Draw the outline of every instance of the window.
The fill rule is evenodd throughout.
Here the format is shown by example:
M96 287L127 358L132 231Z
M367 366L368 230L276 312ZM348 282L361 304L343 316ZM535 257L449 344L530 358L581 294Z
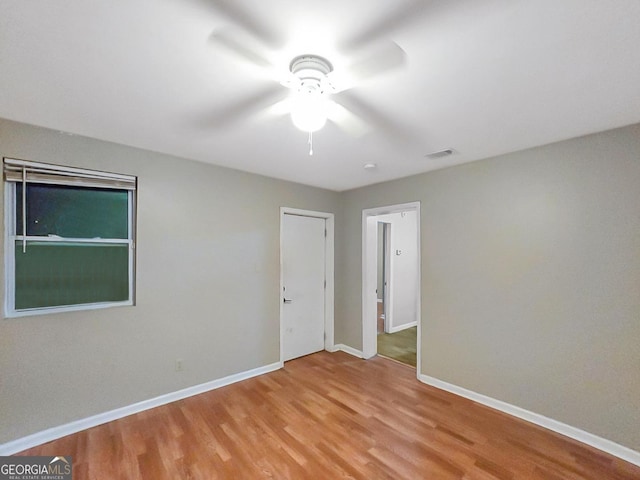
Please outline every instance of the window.
M6 315L10 317L43 313L133 304L134 280L134 195L137 181L135 177L4 158L5 197Z

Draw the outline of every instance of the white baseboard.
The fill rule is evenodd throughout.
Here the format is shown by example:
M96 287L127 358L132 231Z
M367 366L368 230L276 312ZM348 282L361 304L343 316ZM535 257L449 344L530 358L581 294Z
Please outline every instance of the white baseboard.
M629 448L564 423L504 402L443 381L426 375L419 375L418 379L423 383L469 399L489 407L551 430L615 456L633 464L640 466L640 453Z
M411 328L417 326L417 321L413 322L394 327L390 327L388 333L396 333L406 329Z
M358 358L364 358L363 352L355 349L347 345L341 344L336 344L331 351L334 352L338 351L342 351Z
M74 433L134 414L209 391L257 376L277 370L283 367L283 362L277 362L272 364L236 374L166 394L123 407L41 431L0 445L0 456L12 455L26 449L46 443Z

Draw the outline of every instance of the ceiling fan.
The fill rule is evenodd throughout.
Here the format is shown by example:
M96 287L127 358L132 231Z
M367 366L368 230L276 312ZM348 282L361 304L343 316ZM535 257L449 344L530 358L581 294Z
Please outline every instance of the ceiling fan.
M234 2L227 0L208 0L207 4L237 27L214 30L209 38L209 42L216 47L221 47L236 57L261 69L277 81L266 89L231 105L218 115L221 124L250 115L270 104L266 109L270 114L279 115L290 114L293 125L308 134L309 154L313 156L313 133L322 128L328 119L352 136L360 137L376 125L383 125L386 131L391 121L355 95L342 93L375 76L403 66L407 59L403 49L393 41L376 41L378 35L384 35L416 15L415 7L423 4L418 0L412 1L406 10L367 29L347 43L347 50L366 44L375 45L375 49L369 48L367 54L361 55L346 68L336 70L329 59L311 52L301 52L290 60L287 71L279 70L246 39L247 34L263 45L276 50L274 36L267 27ZM340 102L331 98L340 93Z

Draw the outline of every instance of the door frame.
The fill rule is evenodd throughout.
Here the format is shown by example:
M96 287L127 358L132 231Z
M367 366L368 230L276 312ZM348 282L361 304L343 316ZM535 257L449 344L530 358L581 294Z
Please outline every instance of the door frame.
M362 351L364 359L369 359L377 354L377 296L375 292L377 285L377 221L375 217L379 215L409 211L416 211L417 226L417 251L418 273L416 299L417 345L417 361L416 370L418 378L421 373L421 253L420 231L421 229L420 202L413 202L366 209L362 210L362 343L363 347Z
M335 222L333 213L322 212L286 207L280 207L280 276L279 289L280 333L280 363L284 365L284 295L283 288L284 284L283 271L283 242L284 214L316 218L320 218L325 220L326 235L325 240L325 281L326 279L324 310L324 328L325 332L324 347L326 351L333 351L334 345L334 238Z
M389 330L391 322L391 294L392 290L391 279L391 255L390 244L392 224L387 222L377 222L383 225L383 303L384 325L384 333L390 333Z

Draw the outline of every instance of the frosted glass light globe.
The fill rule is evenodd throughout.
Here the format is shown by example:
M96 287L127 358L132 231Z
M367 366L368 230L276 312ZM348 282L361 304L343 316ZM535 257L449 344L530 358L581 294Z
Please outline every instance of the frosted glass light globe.
M291 111L291 116L293 124L302 131L311 133L319 130L325 125L327 118L327 101L324 95L316 91L312 90L301 89L296 95L293 100L293 105Z

